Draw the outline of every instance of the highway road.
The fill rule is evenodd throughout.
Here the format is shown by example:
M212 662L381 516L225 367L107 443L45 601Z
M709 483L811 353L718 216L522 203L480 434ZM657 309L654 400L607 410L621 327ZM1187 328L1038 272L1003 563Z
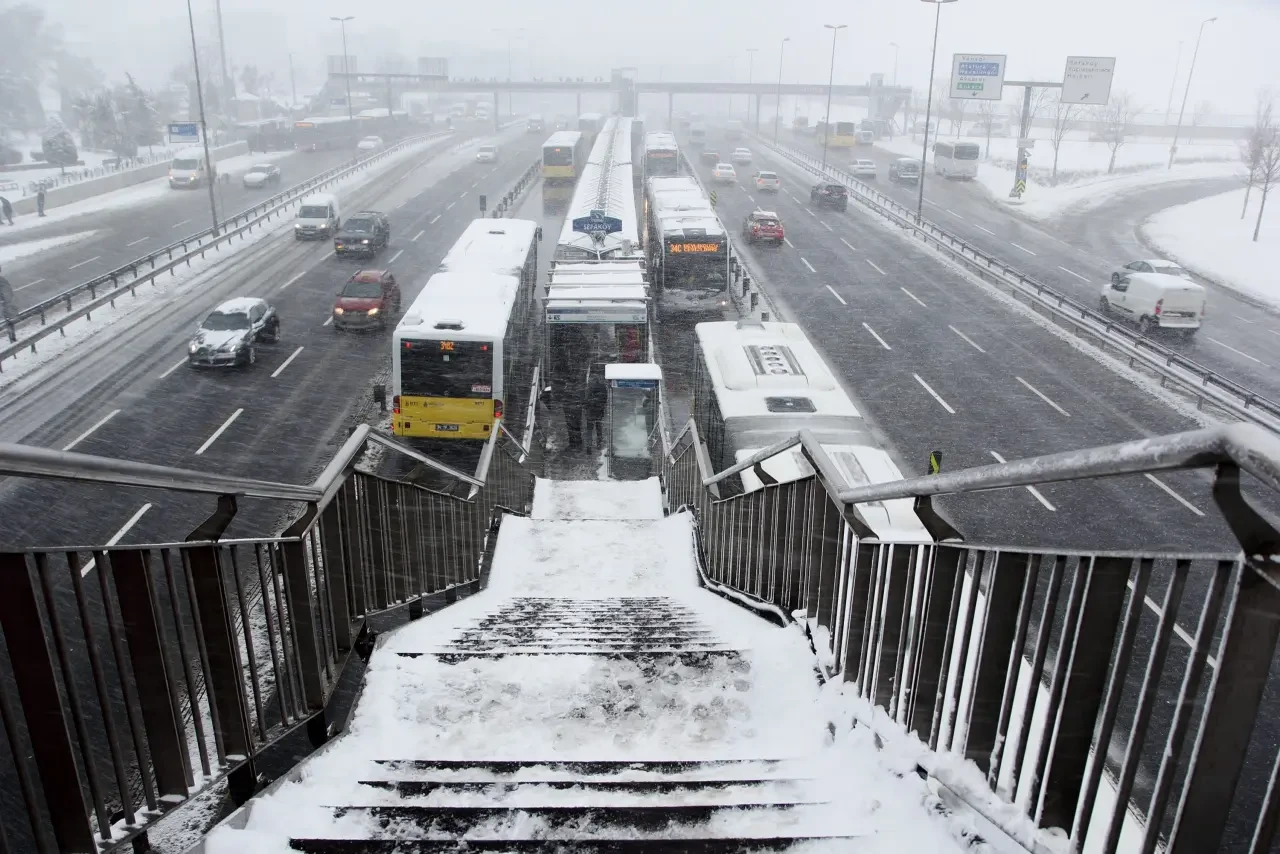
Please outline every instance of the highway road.
M126 265L154 251L209 228L212 220L207 190L203 187L193 190L167 190L161 198L146 198L119 208L117 200L132 193L136 187L101 196L103 210L8 234L0 230L0 247L90 232L91 236L21 257L4 266L4 273L13 286L19 307L35 304L80 283ZM353 159L352 151L295 152L282 157L274 153L263 159L279 165L283 177L278 185L252 189L244 188L241 179L245 168L233 173L231 183L215 183L215 197L219 219L231 216L284 189ZM490 131L490 124L470 122L458 126L457 140Z
M1196 180L1147 188L1121 195L1085 212L1065 215L1045 225L1017 215L1016 210L992 201L978 184L935 177L930 166L926 176L924 216L939 226L1091 307L1097 307L1102 287L1116 266L1157 255L1141 243L1137 229L1146 218L1168 207L1240 187L1233 179ZM1205 322L1195 339L1187 342L1177 336L1157 333L1160 342L1274 400L1280 400L1280 316L1274 310L1204 279L1199 280L1210 292ZM892 184L887 179L887 166L900 155L875 147L851 152L828 150L828 163L844 167L854 156L876 160L880 170L875 188L915 210L918 190L915 186ZM822 147L811 137L782 132L778 142L820 157Z
M165 307L147 322L105 339L90 353L30 391L21 401L3 401L0 434L11 440L115 457L288 482L306 482L315 476L345 438L356 402L369 395L374 375L389 364L388 334L337 334L328 324L333 295L360 266L390 267L398 276L407 306L466 224L478 215L478 194L501 197L537 157L542 139L512 130L504 134L503 158L497 165L474 163L470 149L397 165L346 200L346 205L388 211L394 232L391 244L375 261L336 260L328 243L296 243L288 229L231 257L210 274L196 298ZM78 543L169 541L182 538L213 509L213 501L133 490L11 480L0 489L0 535L8 547ZM199 319L221 300L238 295L262 296L275 305L282 316L282 341L259 349L258 363L248 370L194 371L185 364L186 343ZM274 533L289 507L246 501L230 533Z

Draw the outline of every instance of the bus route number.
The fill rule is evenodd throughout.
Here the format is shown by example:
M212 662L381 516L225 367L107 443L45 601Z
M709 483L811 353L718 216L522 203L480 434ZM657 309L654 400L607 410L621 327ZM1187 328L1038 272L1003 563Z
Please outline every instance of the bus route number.
M452 341L443 341L443 340L439 342L441 352L453 352L455 349L455 343Z

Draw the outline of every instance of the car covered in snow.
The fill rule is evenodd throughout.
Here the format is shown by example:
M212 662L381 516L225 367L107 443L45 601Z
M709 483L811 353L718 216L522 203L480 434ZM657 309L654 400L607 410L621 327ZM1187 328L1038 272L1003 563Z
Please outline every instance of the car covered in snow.
M712 180L719 183L735 183L737 177L735 168L732 164L726 163L719 163L712 169Z
M372 135L362 138L357 144L357 149L361 151L376 151L381 150L384 146L384 142L381 137Z
M281 172L278 166L268 163L252 165L242 176L242 181L245 188L258 188L270 185L279 185L281 178Z
M481 163L492 163L497 161L498 155L498 150L496 145L492 144L484 144L479 147L476 156L476 162Z
M747 148L743 147L739 147L734 149L731 155L731 159L734 164L744 165L752 163L752 152Z
M1114 270L1111 275L1112 283L1116 282L1124 276L1134 273L1156 273L1177 276L1188 280L1192 279L1191 274L1184 268L1172 261L1160 259L1136 260Z
M867 180L875 180L878 172L878 167L874 161L867 159L856 159L851 163L850 172L854 177Z
M777 194L780 190L780 180L776 172L768 171L761 171L756 174L755 179L756 188L758 192Z
M901 157L889 164L888 171L888 180L892 183L918 183L920 178L920 164L916 160L906 157Z
M280 336L280 320L275 308L262 299L243 297L226 301L215 308L202 322L188 345L188 364L194 367L246 367L256 363L258 343L276 343Z

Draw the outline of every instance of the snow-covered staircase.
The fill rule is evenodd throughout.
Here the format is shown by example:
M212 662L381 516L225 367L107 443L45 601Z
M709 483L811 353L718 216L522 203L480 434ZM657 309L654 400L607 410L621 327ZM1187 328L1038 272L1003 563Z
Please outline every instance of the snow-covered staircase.
M487 589L439 613L383 637L371 659L363 693L347 732L206 840L207 854L298 851L327 852L548 851L617 852L877 851L920 843L920 829L894 827L897 809L883 809L879 768L843 769L846 780L833 783L832 735L821 716L811 657L800 632L773 626L697 586L691 521L685 514L663 518L657 483L538 482L532 518L504 518ZM910 850L956 850L948 835L935 830L937 845ZM917 799L913 811L929 825Z

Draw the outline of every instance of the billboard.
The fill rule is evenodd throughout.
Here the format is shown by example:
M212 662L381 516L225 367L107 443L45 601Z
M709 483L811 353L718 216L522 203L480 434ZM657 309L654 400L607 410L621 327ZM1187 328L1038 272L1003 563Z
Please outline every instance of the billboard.
M958 54L953 55L950 98L997 100L1002 99L1006 55Z
M428 75L448 78L448 59L444 57L419 57L417 60L417 73L420 75Z

